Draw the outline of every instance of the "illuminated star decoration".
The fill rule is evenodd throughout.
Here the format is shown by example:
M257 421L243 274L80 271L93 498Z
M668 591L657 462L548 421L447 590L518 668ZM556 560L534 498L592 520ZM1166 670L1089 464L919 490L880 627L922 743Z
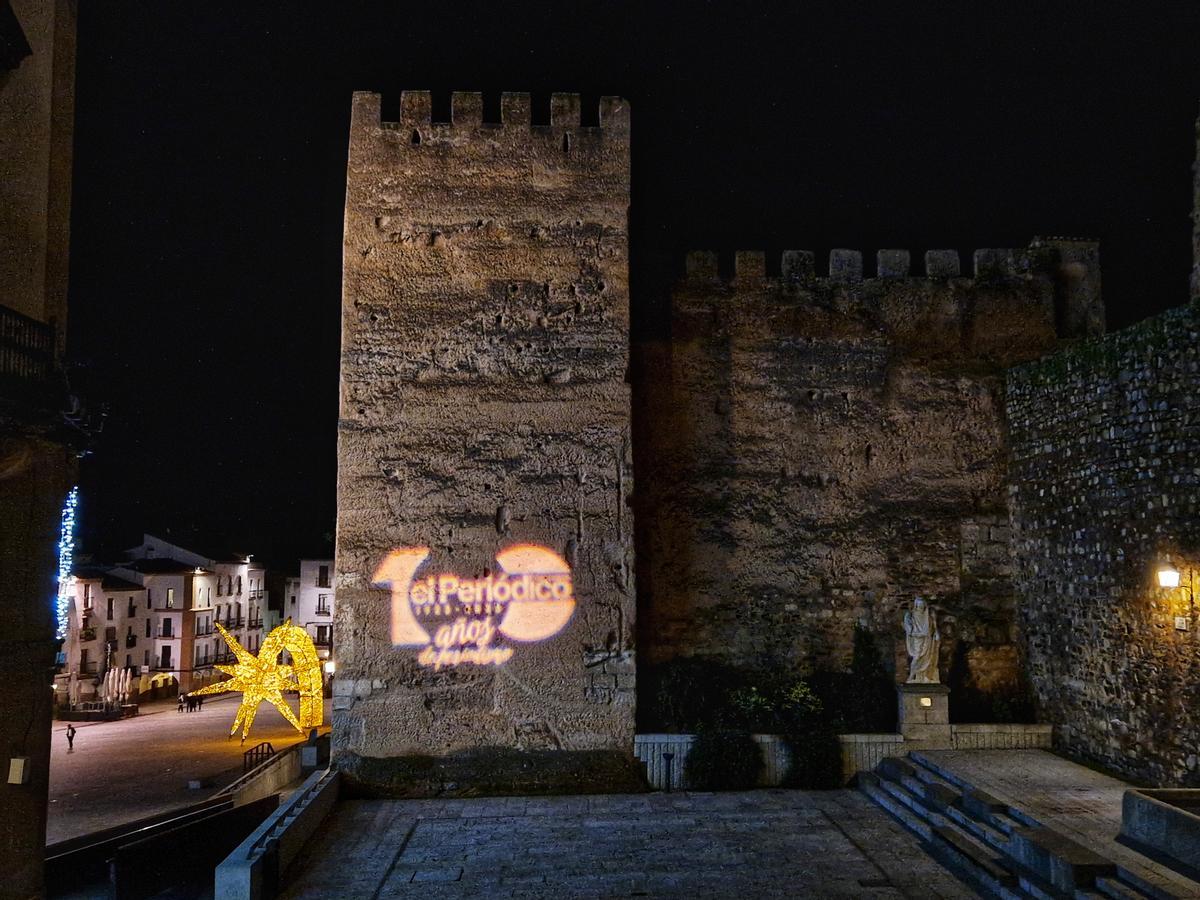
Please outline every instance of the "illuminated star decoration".
M290 619L270 632L256 656L245 649L219 623L215 623L217 629L237 658L235 665L216 665L217 669L232 677L191 693L201 695L240 691L243 696L230 733L231 737L241 725L243 742L254 720L259 704L265 700L271 702L292 725L302 733L307 728L320 726L323 718L321 665L311 638L303 629L292 625ZM300 719L297 718L283 697L283 691L298 691L300 695ZM294 665L280 665L277 658L285 648L291 654Z

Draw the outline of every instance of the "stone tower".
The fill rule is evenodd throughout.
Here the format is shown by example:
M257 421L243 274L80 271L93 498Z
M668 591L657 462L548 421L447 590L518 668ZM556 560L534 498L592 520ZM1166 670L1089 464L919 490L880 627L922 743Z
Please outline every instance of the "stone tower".
M533 125L529 95L504 94L500 123L485 123L480 94L453 94L451 122L433 122L428 92L404 92L398 122L382 122L379 95L359 92L353 99L345 216L336 573L339 655L334 704L334 753L345 775L363 791L605 789L629 786L634 718L634 589L628 346L629 106L618 98L602 99L598 127L583 127L578 96L553 95L549 126ZM516 572L534 573L522 589ZM517 627L516 609L533 618Z

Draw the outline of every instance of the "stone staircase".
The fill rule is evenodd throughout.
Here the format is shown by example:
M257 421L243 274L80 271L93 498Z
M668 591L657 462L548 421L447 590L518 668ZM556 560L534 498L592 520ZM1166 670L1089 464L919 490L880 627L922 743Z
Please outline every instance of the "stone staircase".
M908 758L887 757L871 772L858 774L859 789L921 839L929 853L961 876L984 896L999 898L1106 898L1170 900L1186 895L1167 893L1094 851L1045 826L1019 810L975 788L920 752L912 752Z

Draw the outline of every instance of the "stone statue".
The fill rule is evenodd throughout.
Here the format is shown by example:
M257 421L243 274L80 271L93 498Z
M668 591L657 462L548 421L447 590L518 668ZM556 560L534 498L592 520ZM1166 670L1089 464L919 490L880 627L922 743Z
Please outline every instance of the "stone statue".
M904 613L903 622L906 638L907 653L911 659L908 679L908 683L940 683L938 664L940 643L940 636L937 625L936 615L923 597L917 597L909 610Z

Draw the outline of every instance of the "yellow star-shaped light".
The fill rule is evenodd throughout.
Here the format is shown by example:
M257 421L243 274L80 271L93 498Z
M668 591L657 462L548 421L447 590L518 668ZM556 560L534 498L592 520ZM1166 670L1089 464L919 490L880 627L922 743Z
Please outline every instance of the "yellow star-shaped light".
M322 721L320 663L310 636L302 629L292 625L290 617L285 624L273 630L264 641L257 657L248 651L217 622L216 628L237 658L235 665L216 665L217 669L231 676L227 680L196 690L194 694L202 695L241 691L243 696L230 735L235 734L240 724L244 741L254 720L259 704L265 700L271 702L290 723L302 733L305 727L319 726ZM300 692L302 721L298 720L282 696L284 690ZM279 665L278 658L284 648L290 652L296 665Z

